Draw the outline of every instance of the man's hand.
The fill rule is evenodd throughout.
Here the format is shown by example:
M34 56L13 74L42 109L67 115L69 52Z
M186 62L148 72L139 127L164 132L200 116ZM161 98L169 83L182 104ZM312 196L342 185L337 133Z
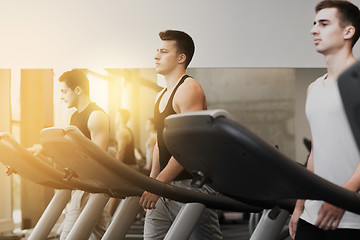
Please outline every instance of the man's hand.
M337 228L343 215L345 211L342 209L336 207L327 203L323 203L318 213L318 218L315 224L318 228L325 230L329 230L331 229L333 230Z
M38 155L42 154L43 150L43 148L41 144L35 144L31 147L27 148L27 150L31 152L34 156L40 156Z
M156 195L145 191L142 195L140 199L140 204L145 210L150 209L155 209L156 202L157 202L160 197Z
M43 151L44 150L42 145L40 144L35 144L31 147L30 147L26 149L36 157L42 160L46 163L51 165L52 166L56 166L52 158L49 157L44 154Z
M289 224L289 233L291 238L294 239L295 239L295 236L298 224L299 219L303 211L296 208L295 208L291 217Z

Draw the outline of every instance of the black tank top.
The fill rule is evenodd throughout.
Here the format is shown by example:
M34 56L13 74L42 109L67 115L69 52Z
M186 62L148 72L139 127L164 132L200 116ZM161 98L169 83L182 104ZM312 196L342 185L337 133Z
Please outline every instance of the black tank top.
M70 121L70 125L76 126L85 136L91 140L91 136L90 132L88 128L88 120L90 116L93 111L101 111L105 113L103 109L98 106L93 102L92 102L81 112L75 111L72 115Z
M172 155L169 151L166 146L163 138L164 120L167 116L171 115L176 113L172 106L174 96L178 88L185 80L185 79L189 77L188 75L184 75L180 80L174 89L172 93L163 112L160 112L159 107L160 101L167 89L165 89L158 99L155 105L154 110L154 120L156 125L157 131L157 140L159 151L160 172L162 171L168 163ZM192 179L192 175L184 169L174 180L177 181L187 179Z
M123 162L128 165L135 165L136 163L136 161L134 151L134 138L133 133L130 128L126 127L126 129L130 132L131 136L131 140L129 144L126 146L124 160Z

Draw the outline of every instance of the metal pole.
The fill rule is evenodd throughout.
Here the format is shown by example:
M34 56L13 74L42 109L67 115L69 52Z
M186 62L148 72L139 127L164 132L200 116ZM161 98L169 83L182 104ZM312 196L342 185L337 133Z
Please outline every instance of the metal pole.
M28 239L31 240L45 240L61 214L64 208L65 208L71 197L71 190L61 190L57 191L47 207L31 233Z
M67 236L66 240L87 240L91 233L98 220L100 215L109 199L109 196L104 194L91 194L89 199L77 220Z
M187 203L182 207L170 228L165 237L164 240L174 240L172 239L181 240L187 240L190 236L198 220L201 216L202 215L205 208L205 205L204 205L200 203Z
M271 210L264 211L259 223L256 228L250 239L251 240L261 240L265 239L270 240L274 240L278 239L278 237L290 214L288 211L276 207Z
M102 239L103 240L109 240L118 239L116 240L124 239L127 233L135 219L137 215L141 209L141 207L139 203L140 197L128 197L123 200L120 203L114 215L110 225L104 235Z

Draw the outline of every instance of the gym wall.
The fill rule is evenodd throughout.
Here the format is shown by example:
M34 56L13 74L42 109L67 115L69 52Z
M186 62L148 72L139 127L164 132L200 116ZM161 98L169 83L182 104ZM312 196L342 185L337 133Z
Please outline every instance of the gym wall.
M0 15L2 42L0 46L0 67L39 68L48 68L69 66L74 67L125 68L153 68L153 57L159 41L157 33L167 29L179 29L188 32L196 41L196 56L190 67L197 68L236 68L240 67L251 68L315 68L324 67L323 58L314 51L312 38L310 32L315 14L314 8L317 1L277 0L256 0L250 1L228 0L224 1L214 0L184 0L180 2L173 0L106 0L102 1L92 0L56 0L52 1L42 0L29 1L25 0L3 0L1 6ZM359 43L355 50L357 56L359 56ZM352 0L355 4L360 5L360 0Z

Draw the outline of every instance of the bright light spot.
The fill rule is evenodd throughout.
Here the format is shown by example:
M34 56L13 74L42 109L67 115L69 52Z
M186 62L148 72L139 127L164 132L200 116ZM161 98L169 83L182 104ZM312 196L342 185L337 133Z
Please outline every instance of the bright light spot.
M19 121L20 121L20 69L11 69L11 111L12 117L11 115L12 120Z
M97 104L99 106L107 113L108 113L108 81L106 80L95 77L94 75L88 74L87 76L89 80L90 96L91 100Z
M109 72L107 70L103 69L99 69L89 68L88 70L97 74L104 76L109 76Z

